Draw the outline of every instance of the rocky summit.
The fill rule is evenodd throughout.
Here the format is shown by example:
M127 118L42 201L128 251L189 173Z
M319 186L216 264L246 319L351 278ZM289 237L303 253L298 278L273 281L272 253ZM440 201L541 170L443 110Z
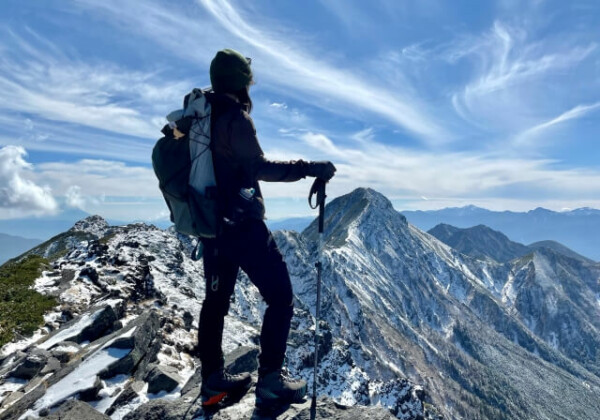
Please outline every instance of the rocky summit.
M600 301L600 265L544 248L512 260L470 257L409 224L385 197L373 190L360 188L327 204L324 238L321 336L317 382L317 418L430 419L519 419L600 418L600 354ZM203 413L196 398L199 392L198 360L193 357L198 315L204 295L202 263L189 258L195 242L172 231L141 224L113 227L97 217L79 222L74 228L31 250L22 260L33 254L47 258L33 286L41 294L54 296L59 304L44 316L45 325L29 337L19 337L2 348L0 358L0 419L53 418L169 419L174 418L261 419L261 413L255 413L252 389L237 403L216 413ZM313 381L313 339L316 292L317 222L303 232L281 231L273 233L290 269L296 300L292 329L288 340L287 367L291 374ZM229 370L256 372L256 356L264 303L245 275L240 273L225 328L224 345ZM309 419L309 401L287 408L273 417L281 419ZM468 243L478 250L492 242Z

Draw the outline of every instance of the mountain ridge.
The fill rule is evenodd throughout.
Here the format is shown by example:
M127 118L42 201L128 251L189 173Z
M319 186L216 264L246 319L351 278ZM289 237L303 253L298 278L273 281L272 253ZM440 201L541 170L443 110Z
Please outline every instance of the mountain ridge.
M410 223L426 231L431 229L440 223L444 223L461 228L467 228L481 224L501 232L513 241L524 244L547 240L554 240L568 247L584 257L596 261L600 261L600 210L585 208L578 209L567 212L557 212L541 208L534 209L527 212L499 211L493 211L473 206L468 206L461 208L448 208L439 210L423 211L401 211Z
M383 404L398 418L411 418L424 413L425 403L435 405L446 418L511 419L595 418L600 412L599 358L591 350L598 347L600 320L596 317L599 267L544 249L505 264L468 257L407 222L405 217L394 211L388 199L374 190L360 189L330 202L326 208L326 240L323 258L322 325L324 330L318 381L318 391L345 405ZM107 293L127 299L131 311L144 302L151 307L169 308L165 322L171 325L158 354L165 364L174 364L173 354L188 360L180 350L189 345L177 324L192 326L199 311L204 285L196 280L203 275L201 262L192 262L188 256L195 245L189 238L142 224L107 228L103 223L91 223L81 231L68 234L81 235L54 260L53 270L36 281L37 290L49 292L53 290L72 308L87 308L95 297ZM317 251L315 222L301 233L286 231L273 233L288 267L297 300L288 350L288 366L292 373L312 380L311 346L316 286L315 264ZM224 341L225 351L256 343L263 305L244 273L239 274ZM50 242L36 251L46 253L54 246ZM424 401L411 395L421 392L429 397ZM55 286L58 275L64 286Z

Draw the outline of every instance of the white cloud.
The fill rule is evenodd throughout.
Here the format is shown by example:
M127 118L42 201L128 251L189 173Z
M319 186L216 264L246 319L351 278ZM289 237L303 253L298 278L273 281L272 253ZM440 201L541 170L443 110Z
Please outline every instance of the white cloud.
M583 117L583 116L600 108L600 101L595 103L587 105L579 105L563 113L556 117L544 122L538 124L524 131L514 138L513 143L518 146L529 145L543 133L555 126L567 122L567 121Z
M53 214L58 210L58 206L49 187L36 184L30 178L33 174L33 166L25 160L26 152L22 147L14 146L7 146L0 149L0 213L2 218L21 217L28 215L32 215Z
M158 182L152 169L148 167L127 165L123 162L93 159L85 159L70 163L62 162L54 162L42 163L38 165L39 176L51 185L57 196L72 196L78 199L85 198L98 198L102 196L150 198L160 198L160 192L158 188ZM73 180L77 181L77 188L73 188Z
M274 102L269 105L272 107L278 109L286 109L289 107L284 103L280 103Z
M67 189L65 194L66 202L67 206L84 210L85 206L85 200L81 194L81 189L78 185L73 185Z
M434 208L441 203L454 204L484 203L489 207L497 208L508 202L516 208L533 208L545 202L556 205L558 209L564 207L580 207L584 205L600 205L600 171L583 168L556 169L553 160L502 157L497 155L483 155L472 152L459 152L433 153L372 142L356 142L347 147L337 144L324 134L316 133L298 134L305 143L321 154L319 159L331 159L339 170L328 186L332 197L346 193L360 186L373 188L392 198L401 199L422 207ZM305 183L296 185L268 185L265 191L275 197L303 197L310 186Z

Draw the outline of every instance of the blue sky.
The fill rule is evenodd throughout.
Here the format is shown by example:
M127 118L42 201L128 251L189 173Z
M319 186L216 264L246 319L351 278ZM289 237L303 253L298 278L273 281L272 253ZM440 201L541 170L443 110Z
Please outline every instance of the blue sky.
M270 159L333 160L339 171L328 187L330 199L360 186L373 188L387 195L398 209L431 209L472 204L496 210L527 210L540 206L556 210L586 206L600 208L600 144L600 4L596 1L438 1L434 0L394 1L190 1L62 0L35 2L4 0L0 26L0 219L51 214L75 207L116 220L160 220L168 216L151 168L150 153L168 112L180 106L182 97L194 87L209 87L208 67L217 50L232 47L251 57L256 83L250 91L255 104L253 115L263 150ZM291 184L263 184L268 218L279 218L312 214L306 202L310 179Z

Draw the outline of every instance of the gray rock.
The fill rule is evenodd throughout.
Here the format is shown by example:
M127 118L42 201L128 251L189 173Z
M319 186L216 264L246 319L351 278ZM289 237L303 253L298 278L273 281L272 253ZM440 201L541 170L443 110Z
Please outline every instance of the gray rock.
M357 406L349 407L338 404L330 400L322 398L317 402L316 418L320 419L341 420L354 420L358 419L381 420L395 420L396 418L389 410L383 407L372 406L368 407L362 406ZM290 415L289 420L310 420L310 403L308 402L299 407L299 411L297 414L285 413ZM298 408L292 408L291 410L298 410Z
M98 394L102 388L102 383L98 377L96 377L96 379L92 387L86 389L79 392L79 399L83 401L94 401L98 400Z
M244 372L252 372L258 369L258 362L257 360L259 349L255 347L238 347L237 349L225 356L225 365L228 371L233 374L236 374Z
M17 366L10 374L11 378L12 377L23 379L31 379L41 372L46 364L47 360L43 355L39 354L29 354L25 359L20 362Z
M53 348L50 352L53 357L57 359L62 363L68 363L72 358L76 354L81 350L81 346L77 343L68 341L60 342L60 346ZM72 348L73 350L68 349Z
M115 310L110 305L106 305L103 307L93 307L87 312L92 313L99 312L95 317L92 323L78 332L69 337L65 337L65 341L72 341L77 343L81 343L85 341L89 341L91 342L111 332L113 324L118 319ZM75 324L80 321L80 317L79 317L65 323L62 327L46 337L47 340L60 333Z
M146 376L151 368L153 363L157 361L157 356L160 350L162 342L160 335L157 335L150 345L145 355L138 364L135 370L135 374L134 376L136 380L143 380Z
M155 347L150 345L157 335L160 324L160 320L156 311L149 311L142 314L135 320L126 327L131 328L136 327L135 331L130 338L133 339L133 346L132 350L129 354L113 363L99 373L99 377L102 379L110 378L119 374L128 374L134 371L142 360L147 357L150 358L155 357L151 353ZM117 340L119 346L125 345L126 340ZM126 342L131 344L131 341Z
M162 391L166 391L169 392L176 388L179 384L183 382L182 378L177 374L177 370L174 367L154 365L147 375L145 379L148 383L148 393L155 394Z
M135 349L126 356L116 361L103 372L107 375L101 379L112 377L120 373L127 373L132 371L146 355L149 343L157 335L159 319L155 311L148 311L143 313L136 319L130 322L124 329L100 338L81 350L77 359L70 362L45 380L43 385L36 386L22 398L16 402L4 412L0 413L0 420L17 419L38 400L42 397L47 388L55 384L77 368L81 362L103 347L108 342L115 339L134 328L135 332L131 335L135 338ZM39 375L31 381L26 388L40 379ZM124 363L123 359L128 359Z
M0 420L11 420L18 419L24 411L32 405L36 401L43 396L45 392L45 388L41 386L35 386L32 390L28 391L25 389L26 394L19 399L12 405L6 409L6 411L0 413Z
M0 406L5 407L6 407L12 404L16 401L23 397L25 393L20 391L17 391L13 392L8 396L1 402Z
M52 357L49 357L45 366L44 367L41 371L42 375L43 374L54 372L60 369L61 367L61 362L55 357L50 356Z
M145 384L141 381L134 381L128 383L109 408L105 413L110 416L119 408L127 404L132 400L138 396Z
M178 420L183 418L187 414L192 414L195 412L191 410L188 411L190 405L182 401L167 401L156 399L142 405L135 410L126 415L122 420Z
M110 420L110 417L97 411L88 404L77 400L69 400L60 406L57 411L46 417L47 420Z
M102 310L95 318L92 324L82 330L75 341L79 343L86 341L93 341L110 331L114 322L118 319L114 309L110 305L106 305Z

